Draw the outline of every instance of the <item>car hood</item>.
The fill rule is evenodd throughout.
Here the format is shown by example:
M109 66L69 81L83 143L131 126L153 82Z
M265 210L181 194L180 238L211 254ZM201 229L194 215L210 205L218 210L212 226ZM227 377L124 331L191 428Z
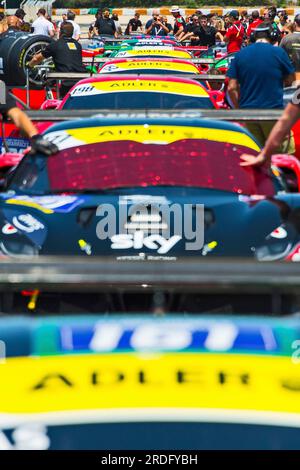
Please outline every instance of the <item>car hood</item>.
M113 256L119 260L132 259L140 260L155 259L175 260L183 256L237 256L255 257L261 260L282 259L300 242L298 216L299 196L280 196L273 198L243 196L231 193L204 189L182 188L157 188L140 188L108 192L104 194L75 194L34 197L3 194L0 204L0 252L4 255L16 257L24 256L53 255Z

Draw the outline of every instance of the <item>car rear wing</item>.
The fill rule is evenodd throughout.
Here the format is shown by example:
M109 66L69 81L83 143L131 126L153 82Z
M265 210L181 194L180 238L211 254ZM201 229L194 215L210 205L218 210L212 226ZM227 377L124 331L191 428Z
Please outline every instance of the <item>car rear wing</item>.
M153 295L153 310L158 307L161 315L169 312L165 293L175 292L179 294L194 294L214 297L218 295L243 295L244 302L252 302L255 310L257 295L268 295L269 299L268 315L285 316L285 325L294 320L299 328L299 309L300 263L272 262L258 262L247 259L204 259L198 256L183 258L175 263L157 260L140 263L133 261L116 262L115 257L92 257L86 262L83 257L45 257L41 256L37 259L17 260L3 259L0 265L0 296L2 305L10 306L12 294L27 291L37 297L43 293L95 294L134 293ZM296 316L287 317L284 300L288 295ZM224 310L218 309L218 313L229 314L225 304ZM200 309L194 313L202 313ZM188 318L194 318L191 313Z
M163 110L154 109L144 110L139 109L133 110L104 110L76 110L76 114L73 110L33 110L27 111L28 116L34 121L50 121L57 122L91 118L92 117L103 118L104 120L109 118L114 119L135 119L139 118L144 119L168 119L172 118L185 119L208 119L237 122L254 122L269 121L267 122L277 121L281 116L282 110L259 109L241 110L242 109L234 110L209 109L197 110L190 109L182 110L167 109Z
M59 84L64 80L70 80L79 81L87 78L104 77L104 76L109 78L110 74L95 74L87 72L85 73L65 73L49 71L45 73L45 82L51 87L51 82L56 81L56 92L59 100L60 93L60 89ZM209 82L220 83L222 87L226 77L225 75L209 74L190 74L181 72L167 74L170 76L175 77L188 78L200 82ZM137 72L136 75L145 75L141 72ZM114 78L116 74L111 74L111 77Z
M166 76L175 76L188 78L193 80L202 81L224 81L226 77L225 75L205 74L190 74L182 72L182 73L176 72L178 73L174 73L166 74ZM79 80L91 77L91 74L87 72L85 73L68 73L54 72L50 72L45 75L47 80ZM107 77L111 76L113 78L117 73L115 74L93 74L93 77ZM142 72L137 72L136 75L146 75Z
M196 257L183 258L175 263L167 263L163 261L149 261L145 263L138 263L134 261L125 261L117 263L114 257L92 258L87 262L80 257L41 257L37 260L25 260L18 261L6 259L0 263L0 291L14 291L24 289L38 289L50 291L66 291L85 292L100 287L109 291L115 288L135 289L143 292L144 286L150 289L176 288L190 291L219 293L239 291L257 293L257 292L292 293L299 295L300 281L300 263L272 262L258 262L248 259L210 259L209 261Z
M94 64L92 65L110 62L115 59L127 59L142 58L140 59L149 58L154 58L156 57L154 56L140 57L142 56L122 57L100 57L94 56L96 57L83 57L83 63L86 64ZM220 61L220 59L206 58L185 58L184 61L189 61L195 64L210 64L212 65ZM158 56L155 58L159 59L159 58L163 58L162 56ZM168 58L172 59L172 57L165 57ZM179 59L175 57L174 57L174 59Z

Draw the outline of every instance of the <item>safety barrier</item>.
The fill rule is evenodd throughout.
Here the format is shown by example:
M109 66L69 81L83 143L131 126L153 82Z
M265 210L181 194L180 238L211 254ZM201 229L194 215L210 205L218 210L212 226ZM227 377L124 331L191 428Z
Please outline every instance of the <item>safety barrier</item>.
M222 16L230 12L233 8L239 10L240 12L246 10L249 12L259 9L260 13L262 14L265 7L259 7L251 8L243 7L235 8L237 7L217 8L205 8L200 7L203 14L209 14L214 13ZM141 15L151 16L153 9L141 8L113 8L111 11L121 16L134 16L135 12L137 12ZM71 9L78 15L95 15L98 9L96 8L92 8L88 9ZM196 8L181 8L181 14L185 16L192 14L196 11ZM293 16L300 13L300 8L287 8L286 11L288 15ZM170 7L163 7L159 8L161 15L170 15ZM65 9L53 9L52 12L53 15L60 15L67 10Z

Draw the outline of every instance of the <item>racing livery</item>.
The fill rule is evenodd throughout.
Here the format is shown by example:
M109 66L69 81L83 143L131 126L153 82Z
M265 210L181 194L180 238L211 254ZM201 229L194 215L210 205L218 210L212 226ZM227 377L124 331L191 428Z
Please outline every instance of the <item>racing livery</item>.
M164 58L160 59L146 58L142 59L114 59L100 67L99 72L100 74L109 73L120 73L165 74L200 74L199 70L195 64L187 60L179 59L170 59Z
M192 54L183 48L177 47L173 47L169 45L164 45L160 47L155 47L151 46L139 46L128 48L123 48L116 52L112 53L110 57L122 58L139 57L164 57L184 59L192 59Z
M169 109L186 109L190 108L199 109L212 109L216 107L216 103L209 93L202 85L195 81L185 78L168 76L146 75L116 75L108 76L104 75L101 77L85 79L79 82L73 87L59 106L58 109Z
M59 124L47 130L45 137L59 145L60 152L54 156L26 155L10 180L6 193L2 194L0 210L0 249L3 255L13 256L60 255L108 255L120 260L131 259L140 261L158 259L173 261L183 256L244 256L264 260L286 259L297 261L300 257L299 211L300 195L287 193L279 171L275 167L270 174L264 170L240 167L239 156L245 152L255 154L260 150L250 134L240 127L232 124L196 119L94 119ZM187 223L199 229L186 233ZM141 214L141 205L147 211ZM172 216L173 210L177 215L175 220ZM230 232L223 229L230 225Z

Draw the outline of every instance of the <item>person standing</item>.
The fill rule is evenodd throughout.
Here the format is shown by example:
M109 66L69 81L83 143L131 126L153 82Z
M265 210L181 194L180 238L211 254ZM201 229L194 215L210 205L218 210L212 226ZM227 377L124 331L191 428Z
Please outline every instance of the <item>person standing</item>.
M263 21L260 17L259 11L258 10L254 10L251 14L251 20L247 29L247 34L248 38L250 38L251 32L259 26Z
M117 34L115 25L114 21L110 17L110 13L109 9L105 8L103 12L103 15L98 17L95 23L95 27L94 27L96 36L97 35L104 35L113 36L117 39Z
M15 15L19 20L20 22L20 29L22 29L22 27L25 22L24 17L25 19L26 13L22 8L20 8L16 10Z
M185 26L185 21L180 12L179 6L175 5L173 6L172 6L170 11L174 18L174 28L173 26L174 35L177 39L179 37L184 30Z
M279 20L278 27L278 28L282 34L283 33L288 30L287 29L287 28L290 23L290 21L287 14L285 10L283 10L278 13Z
M223 41L223 37L221 33L217 31L215 27L210 25L208 25L208 21L207 16L203 15L202 15L200 19L200 24L199 28L194 31L194 34L198 36L199 38L199 45L202 46L213 47L216 43L216 39L217 39L222 42Z
M47 45L43 51L36 54L28 64L30 68L41 63L45 59L52 57L55 67L55 72L68 73L82 73L86 72L82 62L82 48L79 42L73 39L74 28L72 22L66 22L62 24L60 32L60 37L58 41L54 41ZM70 89L75 84L74 80L62 80L61 97L65 96Z
M238 52L242 47L245 30L239 18L239 12L236 10L232 10L229 14L229 19L230 25L225 35L224 40L227 44L227 50L228 54Z
M112 14L112 20L114 21L116 29L117 34L120 36L122 36L122 29L121 25L119 21L119 18L117 14Z
M280 47L284 49L289 56L295 68L296 72L296 79L300 81L300 13L294 17L294 32L283 37L280 43Z
M283 87L291 85L295 78L294 69L286 52L281 48L272 46L272 35L277 35L272 26L267 22L263 22L255 31L255 43L243 49L237 53L231 62L226 76L229 77L228 90L229 97L234 107L242 109L278 109L283 108ZM271 123L265 122L261 124L251 123L247 124L248 129L253 133L259 142L263 145L272 128Z
M198 16L195 14L187 18L187 19L183 32L178 36L178 40L181 42L190 39L194 37L194 31L199 28L199 20Z
M41 35L48 36L53 38L55 36L55 32L54 27L52 23L46 19L46 11L44 8L40 8L37 14L38 18L32 23L33 34L37 35Z
M168 18L166 16L162 16L162 23L167 27L168 31L168 35L173 35L173 29L172 25L168 22Z
M10 34L15 32L20 31L20 20L15 15L11 15L6 17L6 23L4 31L0 34L5 35Z
M167 26L164 23L161 16L160 15L158 16L153 18L153 20L149 28L147 29L146 30L146 34L148 34L152 36L166 36L169 34L169 30Z
M140 20L140 15L137 11L134 16L134 18L131 18L128 23L125 31L125 35L129 35L133 32L137 32L139 29L141 33L142 31L142 23Z
M62 14L62 20L58 22L57 27L58 32L60 32L61 25L66 21L67 21L67 11L64 11Z
M241 159L240 166L263 166L269 167L271 164L271 158L274 153L277 152L286 137L290 133L292 128L300 118L300 102L297 96L294 102L294 97L292 100L285 108L280 118L275 124L262 149L258 155L242 154L240 158Z
M75 21L76 16L74 12L70 10L67 13L67 21L71 23L73 26L74 31L73 34L73 39L76 39L74 40L79 41L81 33L81 31L80 27Z
M154 22L157 21L158 17L159 17L160 13L159 9L153 9L152 14L152 18L151 18L146 22L145 29L145 34L150 34L146 32L151 30Z

